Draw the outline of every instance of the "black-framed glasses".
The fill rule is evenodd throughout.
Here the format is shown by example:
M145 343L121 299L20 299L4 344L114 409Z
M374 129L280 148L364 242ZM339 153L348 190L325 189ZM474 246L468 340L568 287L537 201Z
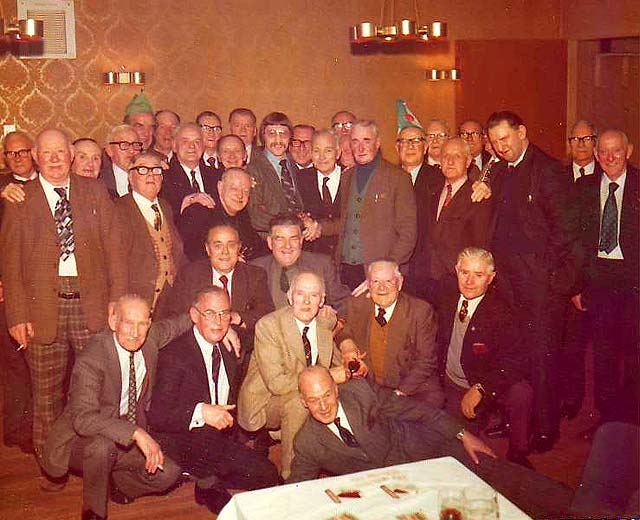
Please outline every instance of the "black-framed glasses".
M397 144L404 146L413 145L413 146L417 146L421 143L426 141L427 140L423 137L416 137L412 138L398 138L396 141Z
M222 131L222 126L218 125L213 125L215 126L204 124L199 125L201 126L202 130L206 132L210 132L221 133Z
M135 151L143 151L143 143L139 141L129 142L131 141L114 141L108 143L111 145L117 145L121 151L129 151L131 148Z
M311 145L311 140L306 140L296 139L294 138L290 140L290 145L295 148L302 148L300 147L309 148Z
M353 127L353 122L348 121L346 122L339 122L335 123L332 125L334 129L340 130L344 129L349 130Z
M483 135L482 132L475 131L469 132L462 132L462 130L459 134L459 137L463 139L468 139L479 138Z
M226 321L231 319L231 310L227 309L219 311L208 310L202 311L197 307L193 306L194 309L202 316L203 316L206 321L212 321L217 320L215 321L221 322Z
M4 154L6 158L13 159L18 158L16 157L24 158L28 157L31 153L31 149L19 149L21 150L11 151L5 151Z
M576 144L574 143L580 142L581 144L594 143L596 142L597 136L595 135L589 135L585 136L572 136L568 138L569 143Z
M134 171L140 175L163 175L164 170L162 166L152 166L140 165L129 168L129 171L132 172Z

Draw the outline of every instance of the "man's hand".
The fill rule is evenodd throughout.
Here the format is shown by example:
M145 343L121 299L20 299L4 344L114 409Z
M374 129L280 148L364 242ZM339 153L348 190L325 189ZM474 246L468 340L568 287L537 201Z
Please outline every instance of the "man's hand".
M320 238L322 230L321 225L318 221L312 219L309 214L300 214L303 221L304 229L302 235L305 240L310 242Z
M23 202L26 198L23 186L19 184L13 183L9 183L2 191L0 194L0 198L12 203L18 203Z
M331 376L338 385L344 383L350 379L350 371L343 366L339 366L330 369Z
M461 441L465 450L476 465L480 463L477 453L483 453L493 458L497 458L496 454L484 442L474 435L467 431L465 431Z
M228 352L233 352L238 359L240 357L241 349L241 342L239 336L235 330L230 327L222 342Z
M205 207L212 209L215 208L215 201L208 193L198 192L185 196L182 202L180 212L182 214L186 208L194 204L200 204Z
M365 280L360 284L352 291L351 295L355 297L357 297L361 295L366 293L367 298L370 297L368 290L368 285L367 280Z
M340 350L344 368L348 370L353 378L358 379L364 378L368 373L368 367L362 358L366 357L366 352L362 353L352 339L344 339L340 345ZM351 373L348 366L350 361L357 361L360 365L357 371L352 374Z
M233 416L228 411L235 409L236 405L213 405L204 403L202 406L202 412L203 418L206 424L220 430L232 427L234 422Z
M465 394L462 399L461 404L461 408L462 412L467 419L471 419L476 418L475 409L482 399L482 395L478 389L472 386Z
M245 323L243 322L242 318L238 312L232 310L231 315L231 319L230 323L233 325L239 326L244 329L248 328L247 327Z
M574 306L578 311L585 312L588 310L583 304L582 299L582 293L575 295L571 298L571 301Z
M472 202L480 202L491 197L492 194L490 186L484 182L480 181L475 181L472 185L472 191L471 198Z
M9 328L10 335L12 336L15 341L25 348L27 348L29 342L34 335L32 323L28 322L15 325Z
M146 431L139 427L135 430L132 438L146 458L146 463L145 468L148 473L153 474L159 469L163 470L164 456L159 445Z

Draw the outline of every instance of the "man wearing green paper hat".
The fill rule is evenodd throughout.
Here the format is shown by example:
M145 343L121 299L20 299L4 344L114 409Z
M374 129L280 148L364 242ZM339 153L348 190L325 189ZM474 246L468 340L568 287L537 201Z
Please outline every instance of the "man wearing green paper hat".
M151 147L156 124L154 112L150 101L143 92L135 95L125 109L125 113L124 122L132 126L136 131L140 140L143 142L143 149L147 150Z

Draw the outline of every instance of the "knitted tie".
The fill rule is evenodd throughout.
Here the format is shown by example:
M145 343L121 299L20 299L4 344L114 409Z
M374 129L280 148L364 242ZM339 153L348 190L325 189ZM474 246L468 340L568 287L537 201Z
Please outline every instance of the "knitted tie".
M54 190L60 197L55 206L54 212L54 216L56 223L56 229L58 237L58 242L60 249L60 258L64 261L72 254L74 253L75 247L73 225L73 221L70 203L66 195L66 188L54 188Z
M221 365L221 354L219 344L216 343L213 347L212 356L212 376L214 388L215 401L216 402L212 404L218 404L218 387L219 373Z
M281 272L279 283L281 291L285 293L287 293L290 287L289 279L287 275L287 272L288 268L286 267L282 267Z
M281 183L288 206L294 210L297 206L297 199L296 192L291 173L289 170L286 159L282 159L279 164L281 168Z
M128 407L126 417L128 421L134 424L136 423L137 409L137 390L135 366L134 356L136 352L129 352L129 375L128 398Z
M154 204L151 205L151 209L154 211L155 215L154 224L154 228L156 231L160 231L162 227L162 218L158 205L154 203Z
M346 428L340 425L340 420L337 416L334 421L339 433L341 438L346 445L353 448L358 448L359 444L352 433Z
M302 337L303 344L305 357L307 366L311 366L312 362L311 344L307 336L307 331L308 333L309 327L307 326L303 328Z
M196 178L196 172L197 171L193 170L190 173L191 179L191 183L192 191L195 193L200 192L201 190Z
M599 251L603 251L609 254L615 249L618 244L617 234L618 216L618 210L615 193L619 186L616 182L609 183L609 194L606 200L603 211L600 233Z
M385 317L386 310L384 308L380 307L379 306L378 312L375 318L381 327L384 327L387 323L387 321Z
M463 299L461 307L458 315L460 322L464 322L468 314L468 301L469 300Z

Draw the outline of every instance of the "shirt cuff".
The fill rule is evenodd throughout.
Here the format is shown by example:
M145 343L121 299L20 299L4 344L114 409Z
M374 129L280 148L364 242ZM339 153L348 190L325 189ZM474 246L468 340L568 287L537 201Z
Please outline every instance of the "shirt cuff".
M201 402L196 405L193 412L191 421L189 427L189 431L195 428L199 428L204 426L205 424L203 416L203 403Z

